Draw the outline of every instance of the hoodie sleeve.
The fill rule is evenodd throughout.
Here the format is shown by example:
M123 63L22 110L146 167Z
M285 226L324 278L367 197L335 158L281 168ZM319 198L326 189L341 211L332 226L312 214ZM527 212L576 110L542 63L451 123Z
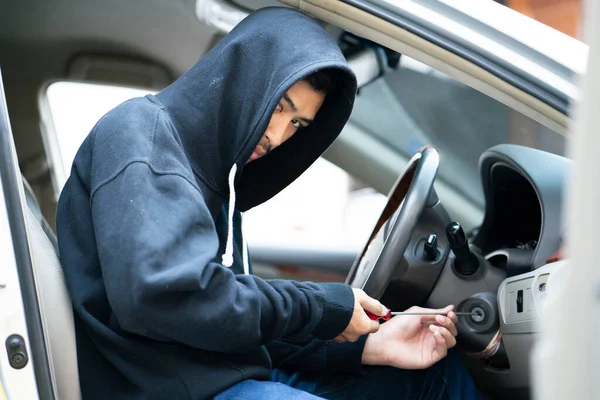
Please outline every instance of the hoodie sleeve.
M321 339L331 339L342 333L351 319L354 301L353 293L349 285L305 283L282 280L266 281L252 275L238 275L215 261L218 249L218 240L213 220L197 186L182 175L161 173L145 162L136 161L130 164L116 175L99 185L91 194L92 217L101 267L108 300L120 327L126 331L158 340L177 341L200 349L230 353L244 352L278 338L301 338L313 335Z
M355 342L348 342L342 343L330 342L313 337L302 340L286 340L280 339L270 342L266 346L272 360L274 368L291 371L303 371L321 373L344 373L357 375L362 372L362 356L367 336L369 335L363 335Z

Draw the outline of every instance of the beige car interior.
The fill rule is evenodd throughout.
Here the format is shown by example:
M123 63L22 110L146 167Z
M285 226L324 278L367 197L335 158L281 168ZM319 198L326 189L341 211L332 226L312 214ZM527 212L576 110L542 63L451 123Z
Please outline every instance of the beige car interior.
M23 179L26 203L25 217L30 248L39 306L43 327L52 381L56 398L61 399L77 400L81 399L79 382L73 311L64 276L59 260L56 238L40 210L39 205L31 188L25 179Z

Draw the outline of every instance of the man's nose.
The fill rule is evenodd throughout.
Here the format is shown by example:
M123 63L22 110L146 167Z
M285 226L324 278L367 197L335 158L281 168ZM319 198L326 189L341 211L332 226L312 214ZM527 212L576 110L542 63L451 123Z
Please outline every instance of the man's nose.
M267 132L267 136L269 140L271 146L271 150L273 150L277 147L282 144L285 136L285 132L287 127L287 124L281 122L277 123L271 123L268 128Z

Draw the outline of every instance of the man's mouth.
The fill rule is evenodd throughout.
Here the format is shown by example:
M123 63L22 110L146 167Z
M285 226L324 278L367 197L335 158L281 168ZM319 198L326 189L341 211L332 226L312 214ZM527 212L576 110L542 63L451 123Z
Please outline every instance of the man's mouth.
M267 136L263 136L260 141L255 148L248 161L249 162L255 160L264 156L269 153L270 149L271 151L271 146Z
M262 157L268 152L266 151L259 145L254 150L251 156L250 157L250 161L252 161Z

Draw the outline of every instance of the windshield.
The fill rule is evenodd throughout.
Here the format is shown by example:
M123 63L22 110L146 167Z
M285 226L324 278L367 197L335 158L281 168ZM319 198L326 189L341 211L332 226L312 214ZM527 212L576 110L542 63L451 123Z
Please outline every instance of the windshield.
M492 146L504 143L512 143L536 148L563 156L565 149L565 138L557 133L482 93L406 56L402 56L399 68L388 73L383 77L361 88L350 121L406 157L412 156L422 145L429 144L435 146L440 152L441 165L438 177L473 203L483 207L484 201L478 167L479 155Z

